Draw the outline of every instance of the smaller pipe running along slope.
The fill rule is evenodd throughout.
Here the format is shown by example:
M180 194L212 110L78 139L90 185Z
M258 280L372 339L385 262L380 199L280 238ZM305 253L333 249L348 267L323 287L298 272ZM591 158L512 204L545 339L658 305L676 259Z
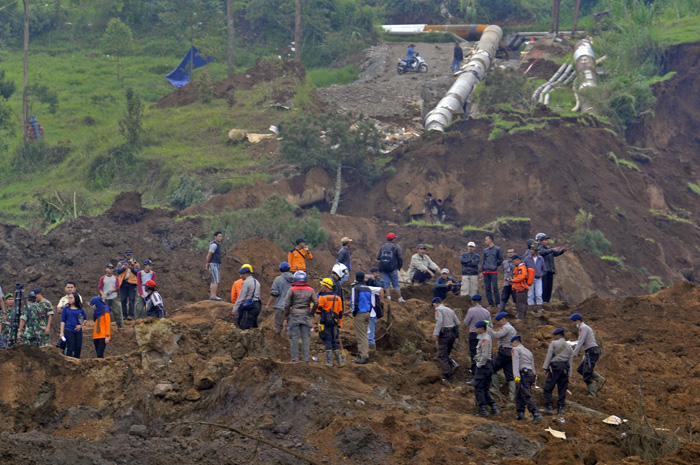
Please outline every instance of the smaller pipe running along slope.
M444 131L445 127L451 123L454 115L463 114L467 100L479 82L485 77L499 47L503 34L501 28L495 25L488 25L483 32L475 50L468 63L462 67L460 74L447 93L433 110L426 115L424 122L425 130L431 130Z

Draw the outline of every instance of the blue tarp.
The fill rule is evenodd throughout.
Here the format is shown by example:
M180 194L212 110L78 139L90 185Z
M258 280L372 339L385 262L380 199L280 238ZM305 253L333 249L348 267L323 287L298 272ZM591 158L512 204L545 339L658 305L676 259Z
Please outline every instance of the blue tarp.
M178 67L168 74L166 77L173 86L182 87L191 81L190 71L190 66L194 69L204 66L209 63L217 59L213 57L203 56L193 45L181 62Z

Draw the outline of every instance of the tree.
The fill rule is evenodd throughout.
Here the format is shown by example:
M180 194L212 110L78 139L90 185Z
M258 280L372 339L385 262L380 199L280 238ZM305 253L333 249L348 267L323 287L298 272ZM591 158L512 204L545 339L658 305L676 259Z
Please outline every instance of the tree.
M6 100L10 98L13 93L15 92L16 88L15 82L11 80L5 76L5 70L0 70L0 96Z
M119 122L120 133L125 137L129 149L134 150L140 147L143 131L142 123L144 108L139 95L130 85L126 90L126 110L124 116Z
M133 50L133 38L131 29L118 18L112 18L109 21L102 39L102 48L105 53L112 56L116 56L117 60L117 80L121 82L120 73L120 57L129 55Z
M376 179L377 173L371 160L372 155L381 147L381 135L374 125L366 123L355 123L348 117L335 114L324 114L314 118L304 115L281 126L282 141L280 148L281 153L290 161L300 164L302 170L306 171L315 166L320 166L329 171L335 171L336 182L331 214L336 214L341 196L343 169L353 169L366 184L372 179Z
M33 113L34 101L36 100L49 106L49 112L52 114L56 114L59 106L59 99L57 93L46 85L42 84L30 84L25 89L25 94L27 101L28 114Z

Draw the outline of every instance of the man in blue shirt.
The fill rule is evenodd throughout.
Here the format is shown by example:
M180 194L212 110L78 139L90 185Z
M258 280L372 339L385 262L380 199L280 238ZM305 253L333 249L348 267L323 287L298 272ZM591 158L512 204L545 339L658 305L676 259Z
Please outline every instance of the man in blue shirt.
M407 51L406 59L406 63L403 69L404 73L410 67L411 67L414 61L417 54L417 53L414 49L415 44L410 44Z

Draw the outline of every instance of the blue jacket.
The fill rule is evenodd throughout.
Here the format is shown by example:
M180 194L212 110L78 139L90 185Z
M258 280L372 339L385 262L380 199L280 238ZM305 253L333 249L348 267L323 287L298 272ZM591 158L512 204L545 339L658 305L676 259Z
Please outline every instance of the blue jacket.
M336 261L339 263L344 264L349 270L353 269L351 267L351 255L350 251L348 247L342 246L340 250L338 252Z
M407 51L406 60L407 61L412 61L417 53L412 47L409 47Z
M364 313L371 312L375 305L375 298L373 292L365 282L358 282L352 287L351 304L352 314Z
M478 271L480 258L479 254L475 253L466 252L461 253L460 262L462 266L462 275L469 276L474 276L478 275Z
M536 262L533 256L529 256L525 258L524 262L527 267L535 270L535 278L538 279L542 278L547 271L544 258L538 256Z

